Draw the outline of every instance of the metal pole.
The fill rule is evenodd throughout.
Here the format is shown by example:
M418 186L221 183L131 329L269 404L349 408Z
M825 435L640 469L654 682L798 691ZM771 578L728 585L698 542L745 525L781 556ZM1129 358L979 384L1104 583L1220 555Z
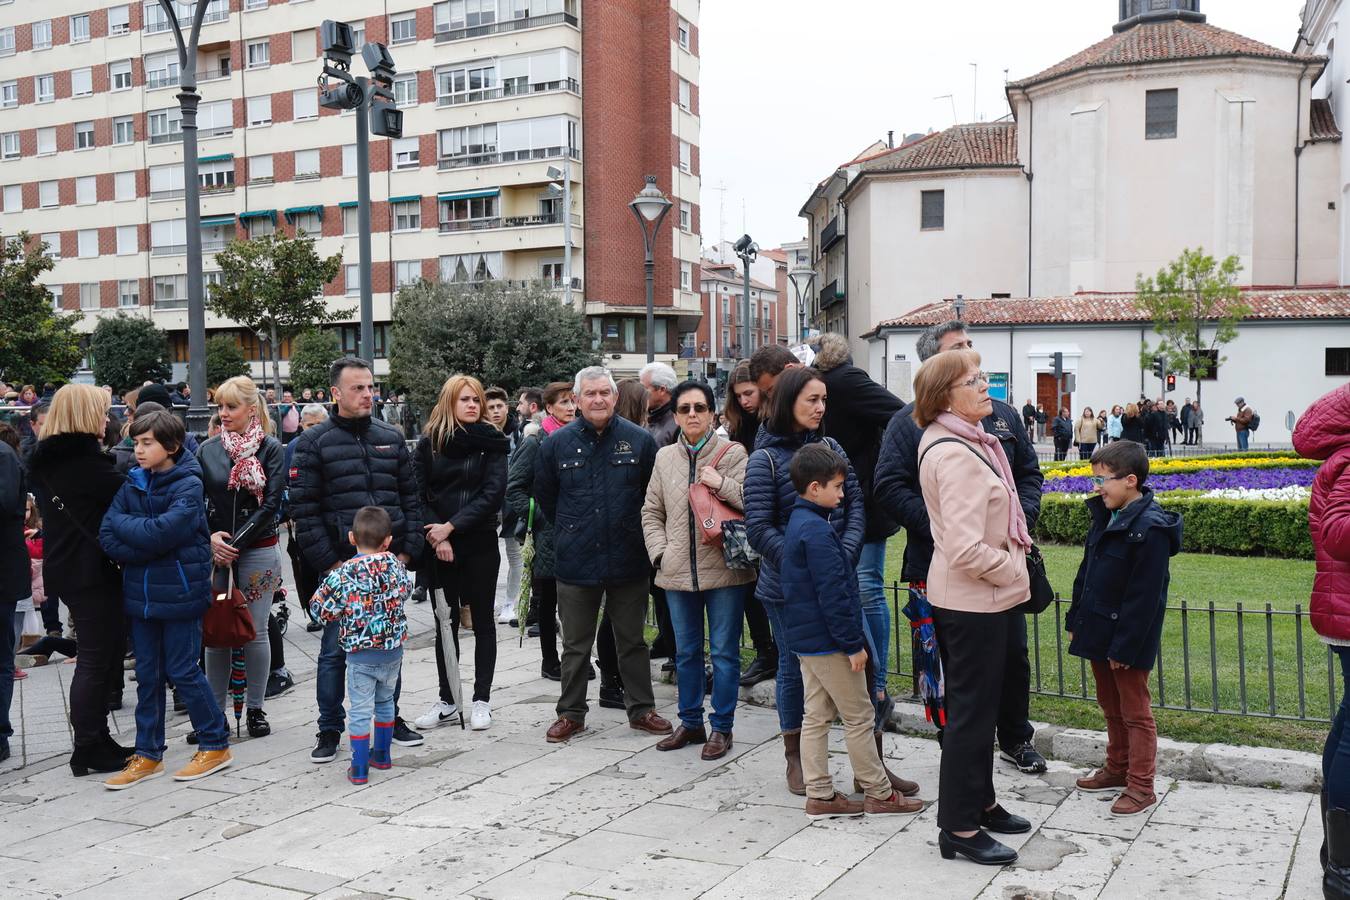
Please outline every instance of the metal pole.
M648 364L655 361L654 326L654 234L648 235L644 228L645 248L646 317L646 355Z
M565 303L569 308L573 306L572 281L572 257L573 253L572 234L571 193L571 147L565 149L563 196L562 198L565 254L563 265L564 289Z
M750 261L748 255L742 256L744 275L744 294L742 300L743 309L741 318L742 328L742 354L745 359L751 355L750 331L749 319L750 315Z
M374 359L372 272L372 257L369 143L369 79L363 76L356 76L355 81L361 92L361 100L355 111L357 135L356 140L357 157L359 273L360 289L360 326L359 353L362 359L373 365Z

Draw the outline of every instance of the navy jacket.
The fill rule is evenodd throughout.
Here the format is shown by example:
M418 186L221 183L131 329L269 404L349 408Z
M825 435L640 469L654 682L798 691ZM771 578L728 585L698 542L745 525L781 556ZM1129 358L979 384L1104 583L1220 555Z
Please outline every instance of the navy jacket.
M798 432L788 436L777 435L761 427L746 469L744 495L747 535L751 544L763 557L754 595L762 601L781 603L780 572L784 536L798 496L790 478L789 469L793 456L805 444L823 441L847 460L847 455L837 442L816 432ZM830 513L829 522L840 539L851 563L856 566L863 545L865 522L862 491L851 465L846 482L844 504Z
M24 535L27 491L25 471L16 452L7 444L0 442L0 603L12 603L30 596L32 592L29 561Z
M107 555L122 564L124 608L128 614L144 619L183 620L202 617L210 603L212 561L200 465L194 456L185 450L180 452L175 466L164 473L152 473L138 467L130 472L103 519L98 538Z
M875 474L874 493L876 501L907 529L907 538L901 578L906 581L926 581L933 553L933 544L928 515L919 483L918 448L923 432L912 417L913 404L908 404L893 417L887 428ZM1002 401L993 400L993 413L980 422L985 431L998 437L1008 458L1029 530L1033 529L1039 514L1043 477L1035 449L1016 410Z
M1113 523L1101 497L1093 497L1086 501L1092 518L1083 560L1074 583L1072 603L1065 617L1065 629L1073 634L1069 650L1075 656L1096 661L1115 660L1132 668L1151 669L1156 660L1167 599L1170 557L1181 551L1182 517L1157 505L1151 490L1145 488L1143 497L1126 507Z
M554 527L554 576L560 581L577 585L595 586L649 578L651 572L641 525L641 510L656 456L656 443L646 430L615 414L602 434L581 416L544 440L537 455L533 490L536 501Z
M783 602L782 616L787 649L799 655L817 655L839 653L850 655L864 649L861 602L854 563L830 522L831 512L799 496L791 513L782 544L782 555L779 573Z

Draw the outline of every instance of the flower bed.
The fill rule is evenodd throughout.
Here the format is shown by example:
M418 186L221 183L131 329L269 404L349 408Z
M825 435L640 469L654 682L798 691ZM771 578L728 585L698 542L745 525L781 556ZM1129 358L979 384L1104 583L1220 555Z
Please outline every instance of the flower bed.
M1312 467L1293 467L1283 465L1270 468L1245 467L1239 468L1210 468L1202 470L1155 474L1162 466L1152 470L1147 483L1157 492L1180 490L1205 491L1266 490L1290 487L1310 488L1317 471ZM1058 477L1047 477L1043 485L1043 493L1090 493L1094 488L1086 475L1062 475Z
M1263 453L1259 455L1235 455L1207 458L1166 458L1150 462L1150 477L1168 474L1207 472L1218 470L1249 469L1305 469L1314 470L1320 465L1319 461L1286 456L1277 456ZM1044 472L1047 481L1089 476L1093 473L1089 463L1080 462L1068 467L1048 468Z

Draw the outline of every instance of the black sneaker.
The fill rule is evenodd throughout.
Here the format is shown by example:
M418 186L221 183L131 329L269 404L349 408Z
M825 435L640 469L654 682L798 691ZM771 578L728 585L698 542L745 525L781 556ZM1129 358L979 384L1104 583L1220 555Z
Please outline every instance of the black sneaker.
M247 717L247 729L248 733L251 738L260 738L270 735L271 728L262 709L249 708L246 713Z
M274 672L270 675L265 693L265 699L270 699L283 695L291 690L296 685L289 671L283 669Z
M550 666L547 662L541 665L541 677L545 679L557 682L561 680L561 675L560 664L554 664Z
M1000 756L1017 767L1021 772L1035 774L1046 772L1047 768L1046 760L1034 747L1032 743L1029 741L1010 749L1001 749Z
M407 747L421 746L424 742L423 736L409 727L402 717L398 717L395 721L392 741L396 744Z
M602 684L599 691L599 704L602 708L617 709L626 709L624 691L623 686Z
M420 586L415 588L412 594L412 598L415 603L422 603L427 601L427 591L425 587Z
M188 732L185 738L185 742L190 745L197 745L199 741L197 730L193 730Z
M540 630L538 624L527 625L526 636L530 638L535 638L539 637Z
M337 731L319 731L316 736L316 743L310 755L311 762L318 763L327 763L335 759L340 741L341 733Z

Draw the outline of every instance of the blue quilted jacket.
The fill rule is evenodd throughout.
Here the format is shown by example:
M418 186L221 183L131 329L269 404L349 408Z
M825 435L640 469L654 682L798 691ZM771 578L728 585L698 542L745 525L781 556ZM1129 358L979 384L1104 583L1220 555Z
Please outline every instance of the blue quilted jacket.
M134 466L103 518L98 539L107 555L122 565L124 606L127 614L144 619L184 620L202 617L210 604L211 555L200 465L194 456L182 450L173 469L155 474Z

